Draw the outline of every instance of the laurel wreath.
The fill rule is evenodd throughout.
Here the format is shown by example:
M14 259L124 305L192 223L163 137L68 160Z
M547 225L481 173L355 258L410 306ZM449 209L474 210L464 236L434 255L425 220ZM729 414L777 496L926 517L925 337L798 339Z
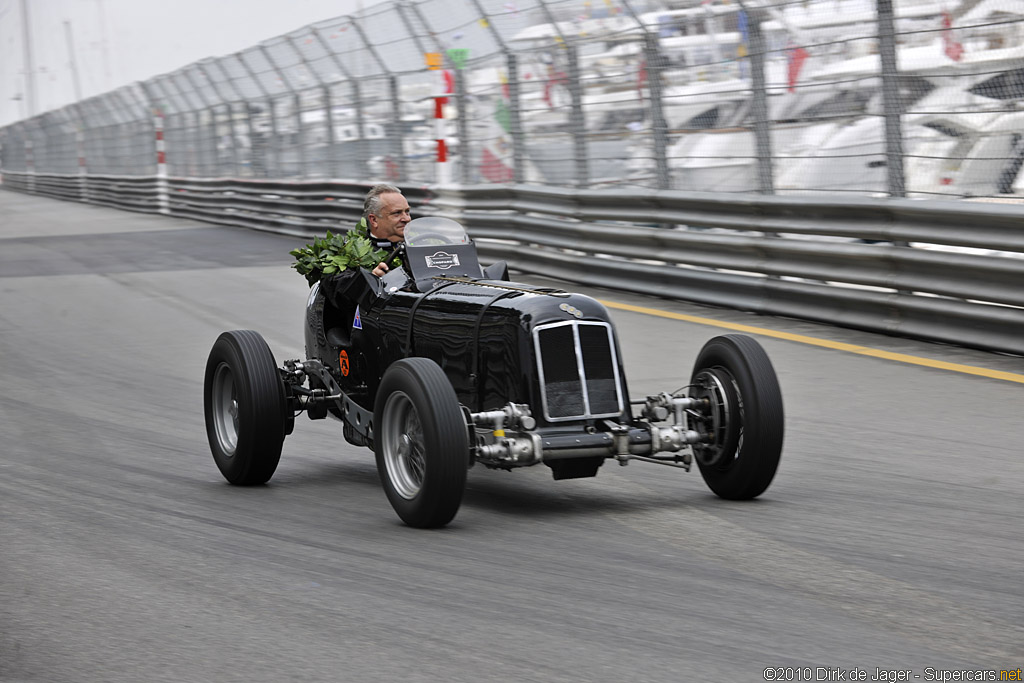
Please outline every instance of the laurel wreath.
M325 275L341 272L351 268L373 268L387 257L388 251L384 249L377 249L367 236L364 217L357 226L344 233L333 234L328 230L325 237L315 237L311 243L289 252L296 260L290 266L304 276L311 287ZM388 266L393 267L400 265L400 259L394 258Z

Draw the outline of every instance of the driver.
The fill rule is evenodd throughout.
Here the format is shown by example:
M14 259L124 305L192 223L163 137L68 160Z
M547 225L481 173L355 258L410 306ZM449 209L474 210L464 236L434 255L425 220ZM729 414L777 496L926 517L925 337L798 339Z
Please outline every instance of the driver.
M369 235L372 239L386 240L394 244L403 241L405 227L411 220L409 204L398 187L388 184L377 184L370 189L365 196L363 218ZM320 285L327 299L337 307L344 310L352 306L346 304L350 297L346 297L346 293L359 276L358 269L350 268L340 272L323 276ZM376 265L371 272L377 277L381 277L389 271L387 263L381 262Z
M364 201L364 215L370 236L380 240L387 240L394 243L404 240L404 228L411 220L409 203L396 186L385 184L377 184L369 190ZM388 270L388 264L381 262L371 271L375 276L382 277Z

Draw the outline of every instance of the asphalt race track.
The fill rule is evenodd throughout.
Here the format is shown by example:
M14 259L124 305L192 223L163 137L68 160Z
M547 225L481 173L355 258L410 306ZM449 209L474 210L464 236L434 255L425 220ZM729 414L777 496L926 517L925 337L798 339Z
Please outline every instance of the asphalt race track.
M224 329L255 329L266 337L278 360L301 357L305 280L288 268L296 238L0 192L0 681L36 683L363 681L374 682L749 681L784 680L841 680L909 669L907 680L942 680L945 672L1024 668L1024 384L864 356L760 335L780 377L787 415L786 445L777 478L760 500L735 504L714 498L698 475L655 465L606 463L596 478L555 482L545 466L510 473L472 468L461 512L447 529L423 532L402 526L384 496L370 451L346 445L338 422L300 417L269 485L240 489L224 483L209 454L202 413L203 373L209 348ZM633 396L683 386L701 344L723 329L615 309ZM597 298L1023 375L1024 359L591 289Z

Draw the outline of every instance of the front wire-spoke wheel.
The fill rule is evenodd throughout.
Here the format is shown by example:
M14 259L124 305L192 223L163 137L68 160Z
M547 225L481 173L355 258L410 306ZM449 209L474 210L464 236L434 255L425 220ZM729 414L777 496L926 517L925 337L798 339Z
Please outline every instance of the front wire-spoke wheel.
M416 408L407 394L399 390L387 397L384 409L382 424L387 426L382 436L385 465L395 492L404 499L413 500L422 488L426 466L426 462L423 443L423 431Z
M693 374L691 395L704 401L706 406L702 413L701 428L707 435L706 440L694 445L694 455L699 467L723 467L736 458L742 446L744 412L741 398L735 382L731 374L722 367L697 369Z
M469 448L466 424L461 407L448 379L437 364L426 358L409 358L398 361L388 368L379 387L375 404L374 439L378 469L386 495L399 517L410 526L424 528L445 526L453 519L461 504L469 461Z

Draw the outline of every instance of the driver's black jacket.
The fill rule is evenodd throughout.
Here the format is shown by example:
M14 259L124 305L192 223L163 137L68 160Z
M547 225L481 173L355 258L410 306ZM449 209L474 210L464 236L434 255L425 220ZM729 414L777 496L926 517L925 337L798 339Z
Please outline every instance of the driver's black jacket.
M337 273L322 275L320 282L320 289L328 302L340 310L354 309L354 305L357 298L358 291L362 284L362 276L358 268L349 268Z

